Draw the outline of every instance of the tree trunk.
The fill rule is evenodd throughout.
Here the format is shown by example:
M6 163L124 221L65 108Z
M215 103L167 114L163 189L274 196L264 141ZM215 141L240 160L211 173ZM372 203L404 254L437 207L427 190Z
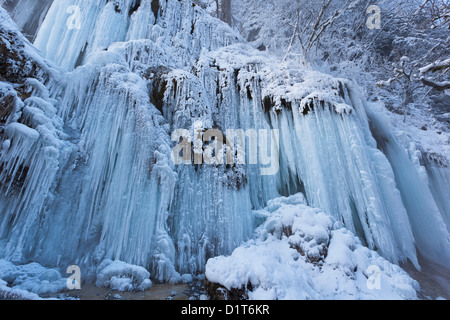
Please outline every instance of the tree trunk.
M404 101L403 102L404 115L403 122L406 123L408 113L409 109L409 104L413 102L413 94L411 82L409 79L405 89Z
M223 21L227 23L231 26L232 26L232 15L231 4L231 0L221 0L220 3L219 18Z

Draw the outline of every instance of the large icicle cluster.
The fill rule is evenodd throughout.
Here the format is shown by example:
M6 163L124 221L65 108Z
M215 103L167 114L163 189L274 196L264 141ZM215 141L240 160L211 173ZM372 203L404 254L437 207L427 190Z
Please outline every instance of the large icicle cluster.
M161 51L169 58L168 66L188 67L194 63L202 50L213 50L237 42L241 38L224 24L216 21L197 6L190 1L128 0L115 1L99 0L86 1L82 0L61 0L54 1L40 29L35 42L36 47L41 50L45 57L54 61L67 70L71 70L74 66L82 64L89 54L108 49L110 45L116 42L146 39ZM151 64L157 64L163 61L156 59L147 62Z
M401 141L397 138L389 124L389 120L384 117L382 112L375 112L379 106L371 105L367 110L371 122L372 132L377 141L379 147L389 160L396 178L397 185L401 193L404 205L407 211L418 249L423 255L447 268L450 268L450 242L449 229L450 214L449 207L450 203L449 190L450 175L449 160L442 156L419 151L413 142L406 149L401 147Z
M0 257L21 263L31 260L52 266L80 265L94 275L102 261L121 261L147 268L156 281L178 281L183 274L203 273L208 259L228 254L250 238L262 217L254 213L276 197L304 193L308 205L319 208L359 237L364 245L392 262L409 259L417 265L415 246L442 264L449 266L449 235L436 209L429 219L420 218L434 205L433 198L421 193L422 188L407 185L421 181L400 180L417 171L408 158L394 159L395 150L386 157L372 135L364 101L348 81L281 64L274 58L251 48L225 24L211 17L189 0L128 0L116 1L59 0L53 2L37 34L35 45L44 57L55 62L62 70L50 67L23 38L30 67L45 65L35 74L26 74L15 82L16 70L27 70L26 65L18 66L2 78L0 99L9 106L1 108L0 202ZM225 133L227 129L278 129L280 161L277 175L261 175L262 165L175 165L172 160L172 133L178 129L188 129L192 136L209 129L217 129ZM11 53L18 48L4 31L0 49ZM429 234L422 236L421 224ZM2 21L2 31L9 27Z

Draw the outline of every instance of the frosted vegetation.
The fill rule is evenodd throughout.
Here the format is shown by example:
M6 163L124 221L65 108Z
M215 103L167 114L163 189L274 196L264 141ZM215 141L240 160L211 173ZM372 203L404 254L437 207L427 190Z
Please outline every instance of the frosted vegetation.
M31 4L23 1L4 2L16 22L0 7L0 108L0 259L0 295L20 295L23 289L40 295L40 285L55 293L61 289L61 275L52 274L52 280L30 272L22 284L10 276L31 261L64 271L70 265L79 265L86 279L96 279L96 285L124 291L148 289L153 282L180 282L200 273L229 290L251 286L248 298L292 299L355 298L415 299L419 286L396 264L409 260L420 270L417 252L445 267L450 267L450 221L448 152L430 157L406 135L399 135L394 121L380 103L370 102L354 82L316 71L298 59L286 60L249 44L238 32L191 1L125 0L72 0L40 1L35 9L40 15L29 15L19 9ZM264 165L175 165L172 161L173 131L187 128L194 138L197 120L207 129L280 130L278 174L264 177L260 172ZM381 269L382 291L367 290L367 268L373 264ZM18 30L27 27L27 38Z

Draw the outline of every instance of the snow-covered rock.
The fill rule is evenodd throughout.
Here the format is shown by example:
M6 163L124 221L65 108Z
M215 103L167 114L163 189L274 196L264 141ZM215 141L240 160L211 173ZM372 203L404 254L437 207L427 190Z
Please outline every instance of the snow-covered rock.
M58 270L46 268L37 263L32 263L24 265L16 265L4 260L0 260L0 298L13 299L38 300L40 294L57 293L64 291L67 287L67 279L63 278Z
M361 245L361 241L338 222L318 209L314 209L306 205L302 194L287 198L281 198L271 201L266 209L269 219L256 231L257 237L238 248L229 256L217 257L208 261L206 268L206 276L209 283L209 295L216 298L246 298L258 300L337 299L353 300L366 299L417 299L418 283L399 267L390 263L376 253Z
M99 287L105 287L120 291L144 291L152 287L152 283L150 279L150 273L145 268L128 264L121 261L104 260L97 268L97 276L96 285Z

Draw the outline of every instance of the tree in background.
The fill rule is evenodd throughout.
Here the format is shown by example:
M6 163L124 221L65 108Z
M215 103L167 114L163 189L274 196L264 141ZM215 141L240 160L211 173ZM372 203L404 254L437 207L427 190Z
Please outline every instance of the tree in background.
M223 21L227 23L231 26L233 25L232 10L232 0L216 0L217 6L219 8L218 13L217 12L219 18Z

